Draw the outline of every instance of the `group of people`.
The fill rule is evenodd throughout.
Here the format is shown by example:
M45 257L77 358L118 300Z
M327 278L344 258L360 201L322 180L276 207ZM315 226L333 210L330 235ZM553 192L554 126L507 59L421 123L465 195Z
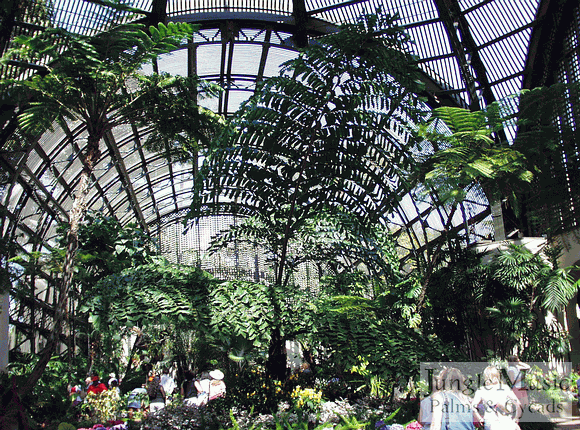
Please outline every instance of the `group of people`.
M127 408L130 414L147 410L154 412L164 408L171 400L174 395L181 394L186 404L194 406L203 406L209 401L219 397L224 397L226 392L226 386L223 380L224 376L223 372L217 369L207 372L202 372L198 378L189 370L185 372L185 380L179 389L168 368L164 368L161 373L151 371L148 376L147 382L140 387L133 389L129 394ZM79 385L68 388L74 405L81 404L89 393L97 394L114 389L120 398L119 380L112 376L107 383L102 382L98 374L94 372L91 377L86 379L84 387Z
M500 370L494 366L487 366L483 373L483 385L473 392L461 371L456 368L444 368L438 375L433 393L421 401L419 421L426 430L472 430L483 423L484 430L519 430L519 421L528 403L527 394L521 377L530 366L520 361L516 357L512 357L508 368L509 382L502 382ZM468 396L472 392L474 397Z
M199 378L195 378L194 372L188 371L185 372L185 379L181 387L181 394L183 397L186 404L197 406L204 406L208 401L213 400L219 397L224 397L226 392L226 386L223 380L224 376L223 372L217 369L207 372L202 372Z
M222 371L216 369L208 372L204 372L196 379L194 372L187 370L185 373L185 379L180 388L179 393L183 398L185 404L193 406L203 406L209 401L219 397L224 397L226 392L226 386L224 380L224 375ZM142 410L145 406L144 398L149 398L149 411L154 412L164 408L173 395L178 393L174 379L169 375L169 369L165 369L162 375L158 375L154 372L149 376L148 383L144 386L133 390L130 395L128 407L131 412Z
M86 397L89 393L98 394L109 390L113 390L120 396L119 381L114 377L109 378L108 385L101 381L98 373L93 372L91 376L86 378L84 386L79 385L73 386L69 386L69 394L73 400L73 405L77 405L83 402Z
M171 400L177 385L170 373L169 368L164 368L161 374L151 371L148 377L147 383L140 387L133 389L129 395L128 408L130 412L141 411L146 407L148 402L150 412L154 412L164 408L167 403Z

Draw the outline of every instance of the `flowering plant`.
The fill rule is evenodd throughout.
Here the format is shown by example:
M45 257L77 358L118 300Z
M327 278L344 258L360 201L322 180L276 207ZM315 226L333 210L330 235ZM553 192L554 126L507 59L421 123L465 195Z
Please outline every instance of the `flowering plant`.
M375 423L375 428L378 430L405 430L404 426L399 424L395 424L387 425L384 421L380 420Z
M296 409L300 409L305 408L313 412L317 412L320 410L322 402L322 392L312 388L303 388L297 385L291 394L291 398L293 399L294 405Z
M375 422L375 428L378 430L420 430L424 428L419 422L415 421L410 422L406 425L396 424L397 423L388 425L383 420Z
M83 418L92 420L94 422L103 422L115 420L121 415L125 408L126 403L122 401L122 400L116 391L112 390L108 390L97 394L93 393L88 393L81 407Z

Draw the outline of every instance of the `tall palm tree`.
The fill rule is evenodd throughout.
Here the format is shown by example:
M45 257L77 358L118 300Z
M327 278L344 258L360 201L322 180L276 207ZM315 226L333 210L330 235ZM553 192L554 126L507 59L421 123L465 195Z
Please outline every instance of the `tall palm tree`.
M122 112L126 112L134 97L130 93L128 83L136 80L142 66L159 55L175 49L193 32L193 27L184 23L152 26L147 29L141 24L131 23L122 25L113 25L108 31L92 36L80 36L62 29L49 29L35 36L19 36L14 40L16 48L8 52L3 61L15 59L24 63L34 63L44 65L44 71L27 79L4 81L3 85L11 89L11 93L20 95L25 94L29 100L20 105L18 121L21 130L30 135L37 135L53 128L53 123L64 124L69 121L80 121L87 130L87 142L84 151L79 155L83 163L83 167L79 182L74 192L74 203L69 215L69 227L67 235L67 249L63 269L63 277L59 283L57 303L52 334L41 354L41 358L28 379L18 390L21 395L30 391L42 373L56 347L69 291L71 287L76 252L78 245L78 230L85 214L91 174L101 155L101 142L106 133L118 125L129 120Z
M265 81L255 96L242 106L232 122L233 127L225 133L220 146L210 153L203 167L204 186L191 208L190 218L219 213L231 213L256 217L269 233L276 271L271 293L274 315L280 315L279 297L287 286L292 267L288 253L288 245L309 219L326 209L331 213L341 210L349 212L364 226L385 222L385 216L403 195L404 184L396 182L396 171L409 162L406 142L393 136L393 129L405 130L407 122L416 116L418 70L406 48L408 38L391 17L366 16L355 24L344 25L337 33L324 37L303 50L297 58L285 63L280 74ZM283 331L280 323L271 330L268 364L268 371L273 377L283 378L286 366Z

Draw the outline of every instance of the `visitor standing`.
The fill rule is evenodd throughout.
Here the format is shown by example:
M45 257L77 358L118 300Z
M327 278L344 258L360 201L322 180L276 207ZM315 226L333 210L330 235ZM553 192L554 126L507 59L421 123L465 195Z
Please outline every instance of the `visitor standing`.
M528 370L530 370L530 366L526 363L522 362L517 355L510 355L508 358L508 365L507 372L510 380L509 383L513 386L512 390L518 399L520 403L521 410L517 418L519 419L529 404L527 388L525 381L525 375Z
M107 386L103 383L100 380L98 373L93 373L91 377L91 382L87 390L87 394L88 393L98 394L102 392L107 391Z
M215 399L219 397L225 397L226 390L226 386L223 380L225 375L218 369L209 372L210 380L208 395L208 399L211 400Z
M109 389L110 391L114 392L116 397L119 398L120 398L121 392L120 393L119 383L118 379L114 377L113 377L108 380Z
M432 430L439 430L443 429L452 430L475 430L474 422L480 421L479 415L473 406L470 398L465 394L466 390L465 379L461 371L455 368L446 368L441 371L436 382L436 390L428 397L421 402L419 421L425 429Z
M129 412L129 417L133 418L134 414L138 412L143 412L148 405L148 400L147 389L143 387L139 387L132 390L129 395L127 407Z
M171 376L169 367L164 367L163 372L160 378L161 386L162 384L167 399L171 400L174 391L176 387L176 385L173 377Z
M147 394L148 392L150 402L149 407L151 413L164 408L166 403L166 395L162 385L161 384L160 378L154 371L149 378L147 389Z
M190 370L185 370L185 379L181 385L181 396L185 399L191 398L197 396L197 390L195 386L195 377L194 373Z
M517 419L521 410L521 406L518 399L508 384L502 384L499 370L494 366L488 366L484 371L484 384L476 391L473 401L474 406L483 405L484 413L484 430L519 430Z

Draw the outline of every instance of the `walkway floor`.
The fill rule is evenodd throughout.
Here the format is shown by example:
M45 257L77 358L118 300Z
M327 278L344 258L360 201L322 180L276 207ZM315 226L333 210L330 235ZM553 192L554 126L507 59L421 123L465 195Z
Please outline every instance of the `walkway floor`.
M567 430L580 430L580 417L576 416L577 417L567 417L557 418L551 419L558 424L558 428L560 429Z

